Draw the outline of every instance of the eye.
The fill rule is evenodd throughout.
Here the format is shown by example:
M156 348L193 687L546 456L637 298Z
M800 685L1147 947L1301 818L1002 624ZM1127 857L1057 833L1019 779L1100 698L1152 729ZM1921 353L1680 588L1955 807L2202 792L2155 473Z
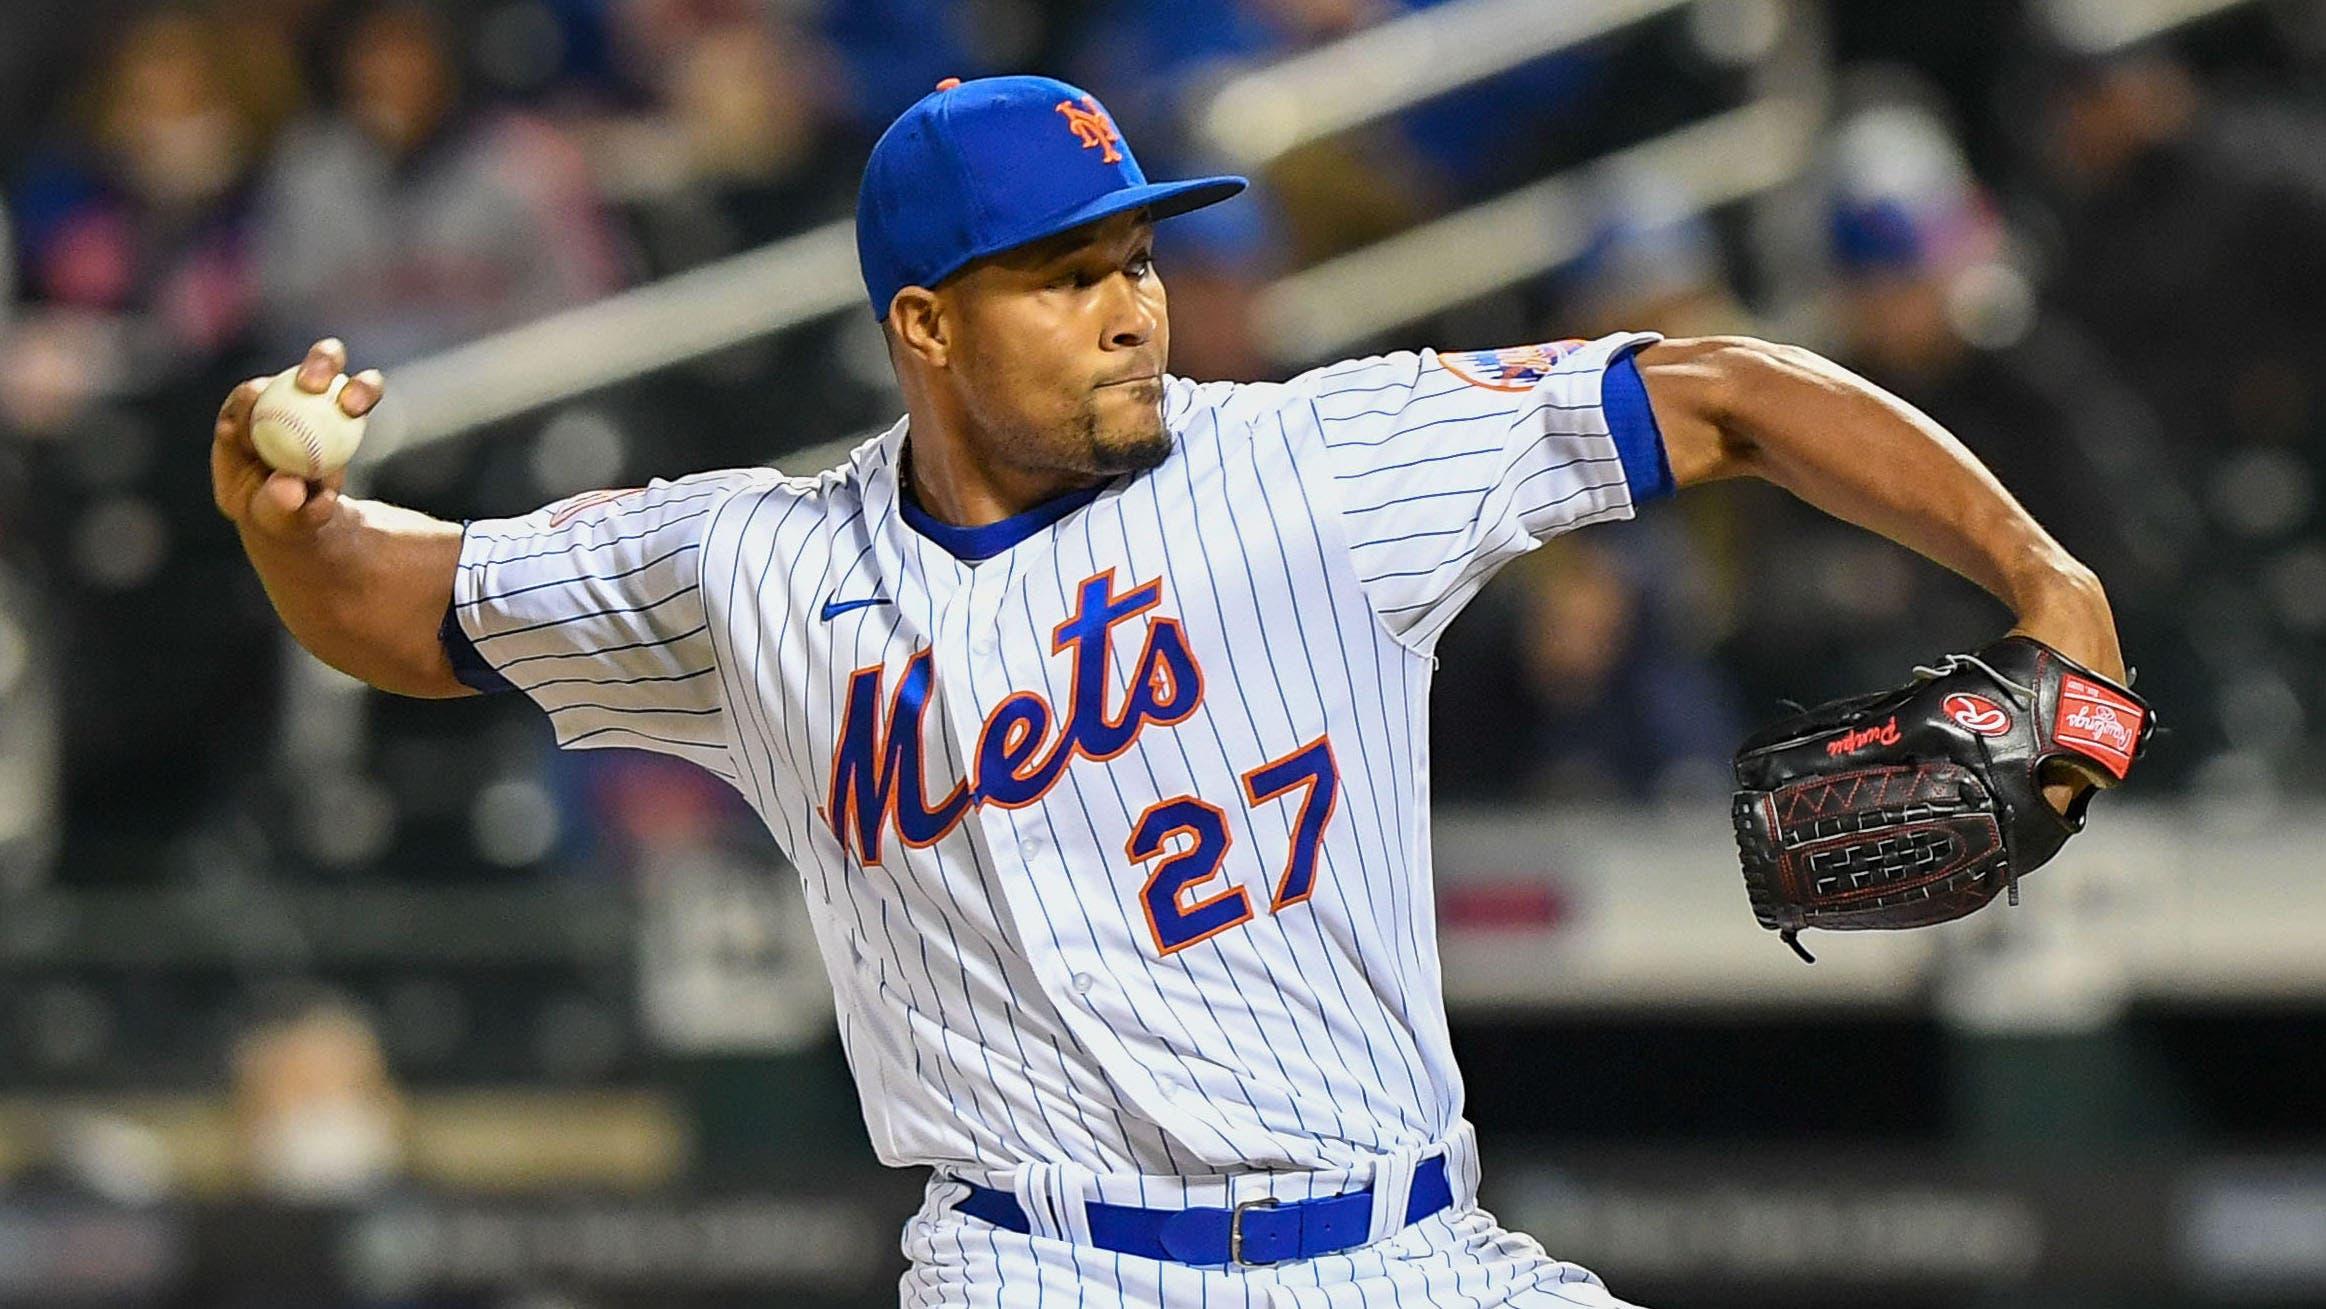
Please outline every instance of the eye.
M1151 251L1142 251L1133 257L1127 269L1135 279L1143 280L1154 272L1154 259Z

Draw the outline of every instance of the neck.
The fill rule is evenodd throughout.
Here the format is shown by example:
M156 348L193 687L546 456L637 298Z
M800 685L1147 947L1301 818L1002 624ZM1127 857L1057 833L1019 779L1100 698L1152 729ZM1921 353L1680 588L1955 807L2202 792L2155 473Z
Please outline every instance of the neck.
M961 422L948 423L936 416L915 410L909 412L903 469L905 483L921 509L940 522L963 527L979 527L1004 520L1064 494L1104 482L1104 476L1002 464L978 458Z

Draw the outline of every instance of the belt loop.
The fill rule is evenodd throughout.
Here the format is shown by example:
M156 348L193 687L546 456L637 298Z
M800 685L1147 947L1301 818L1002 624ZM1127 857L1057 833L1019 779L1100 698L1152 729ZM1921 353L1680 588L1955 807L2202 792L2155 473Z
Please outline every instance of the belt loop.
M1372 1206L1367 1244L1383 1240L1404 1229L1414 1177L1421 1158L1420 1152L1407 1150L1383 1155L1375 1159L1370 1182Z
M1480 1163L1474 1126L1465 1119L1459 1121L1445 1139L1445 1153L1454 1212L1461 1213L1477 1207L1480 1181Z
M1081 1164L1061 1163L1056 1168L1062 1238L1079 1247L1092 1243L1088 1205L1097 1192L1097 1173Z
M1019 1168L1011 1189L1026 1214L1033 1234L1077 1245L1091 1244L1087 1203L1096 1182L1096 1173L1076 1163L1030 1163Z

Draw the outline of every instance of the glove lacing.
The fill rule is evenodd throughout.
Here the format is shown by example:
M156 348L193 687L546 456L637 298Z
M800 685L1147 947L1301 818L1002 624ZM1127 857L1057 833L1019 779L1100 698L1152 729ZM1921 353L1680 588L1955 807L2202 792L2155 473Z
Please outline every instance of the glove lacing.
M1996 666L1970 653L1950 653L1938 667L1914 664L1914 677L1932 682L1971 666L2019 696L2019 702L2032 710L2043 706L2034 688L1996 672ZM2009 842L2005 842L2003 854L2003 900L2015 908L2019 902L2019 860L2013 860ZM2003 830L2007 831L2019 820L2008 803L2003 808ZM1986 742L1979 742L1979 749L1986 750Z
M1950 675L1967 666L1977 668L1999 684L2017 693L2023 701L2031 704L2036 701L2037 693L2033 688L2006 677L1979 656L1965 653L1952 653L1945 656L1942 664L1936 667L1917 665L1912 670L1918 679L1927 681Z
M1965 667L1975 667L2000 685L2016 693L2029 709L2040 708L2040 702L2036 690L2003 675L1990 664L1976 655L1964 653L1951 653L1945 656L1942 664L1936 667L1917 665L1912 669L1918 680L1927 681L1950 675ZM2019 903L2016 863L2006 842L2003 870L2007 903L2015 908ZM2017 821L2011 806L2006 803L2003 807L2004 830L2009 831ZM1983 753L1986 744L1982 741L1980 745Z

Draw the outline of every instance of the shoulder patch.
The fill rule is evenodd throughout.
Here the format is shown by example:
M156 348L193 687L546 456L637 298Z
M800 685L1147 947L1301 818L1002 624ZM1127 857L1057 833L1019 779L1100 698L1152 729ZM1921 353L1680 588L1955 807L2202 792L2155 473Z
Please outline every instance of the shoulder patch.
M628 488L585 492L549 506L551 528L561 527L584 511L641 493L648 488Z
M1558 361L1588 343L1580 338L1494 350L1439 352L1438 361L1448 370L1472 386L1501 391L1518 392L1530 390L1547 376Z

